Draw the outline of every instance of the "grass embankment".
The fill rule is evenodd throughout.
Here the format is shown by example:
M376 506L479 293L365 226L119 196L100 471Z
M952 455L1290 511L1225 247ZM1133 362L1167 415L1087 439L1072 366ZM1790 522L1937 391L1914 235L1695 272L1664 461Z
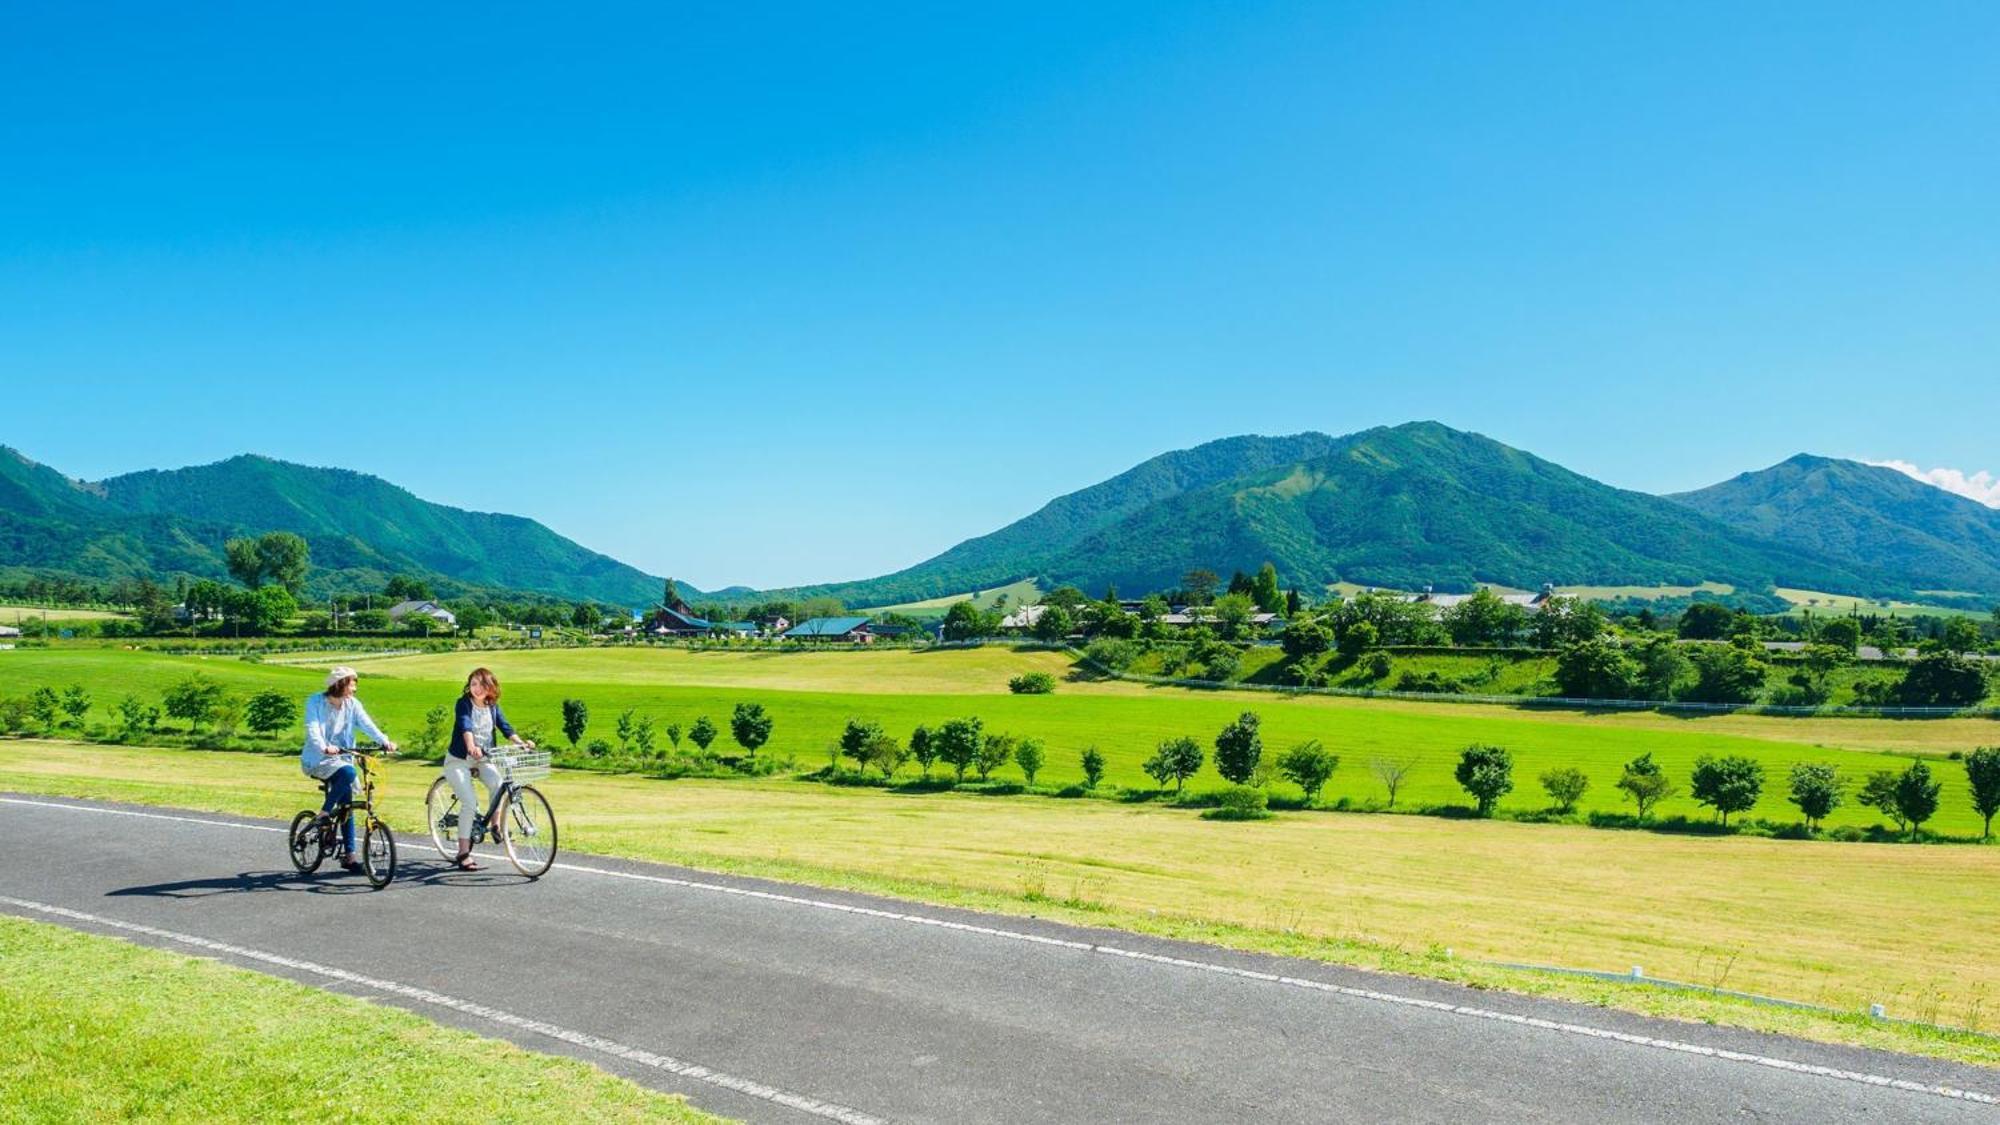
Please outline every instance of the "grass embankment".
M721 1122L670 1097L574 1060L542 1055L425 1020L417 1015L222 964L11 917L0 919L0 1121L25 1122L136 1120L227 1122L294 1120L428 1121L463 1093L482 1092L482 1114L506 1121L618 1121Z
M1792 843L1374 815L1287 815L1247 825L1204 822L1192 811L1108 802L853 790L784 781L667 781L561 772L547 784L568 848L872 891L935 902L1057 918L1571 998L1639 1010L2000 1065L2000 1043L1614 984L1509 972L1468 964L1466 957L1619 970L1639 964L1651 975L1853 1009L1883 1002L1895 1016L1987 1028L2000 977L1990 938L2000 927L2000 849ZM112 799L284 818L310 795L292 760L273 756L0 742L0 789ZM413 833L434 768L399 761L389 767L386 818Z
M766 755L791 756L806 768L822 765L848 718L877 719L900 738L915 726L967 715L982 716L987 729L1043 739L1049 761L1039 780L1058 785L1080 780L1079 752L1095 744L1107 758L1107 781L1129 788L1151 787L1139 766L1162 738L1192 734L1205 744L1243 709L1260 713L1270 753L1313 737L1344 758L1322 800L1374 803L1384 794L1368 766L1374 757L1409 758L1417 763L1398 802L1417 806L1467 803L1451 776L1457 753L1470 743L1499 743L1514 751L1516 788L1501 807L1527 811L1547 804L1534 780L1549 767L1575 766L1592 780L1579 812L1629 812L1613 786L1624 762L1647 752L1681 783L1683 795L1664 803L1658 815L1707 816L1684 792L1697 756L1741 754L1760 760L1768 770L1763 798L1750 815L1778 822L1799 819L1784 797L1786 771L1796 761L1832 761L1854 780L1873 770L1905 768L1904 754L1935 755L2000 742L2000 723L1990 719L1903 720L1725 715L1695 717L1649 712L1550 712L1491 705L1454 705L1167 688L1115 681L1064 681L1053 696L1009 696L1006 679L1023 671L1071 672L1063 653L989 647L975 650L793 653L699 652L677 649L563 649L417 655L360 662L363 699L391 733L407 741L429 709L453 702L470 667L485 662L502 677L512 720L556 737L563 697L582 698L592 710L588 737L611 738L617 713L627 707L686 727L704 713L724 728L736 702L760 701L776 722ZM81 682L95 693L94 723L107 724L117 698L128 691L155 702L168 686L198 670L241 694L271 688L302 697L321 684L318 669L86 647L0 652L0 697ZM1933 832L1966 837L1978 831L1959 764L1938 760L1934 769L1944 788ZM1850 802L1827 820L1828 827L1875 825L1880 815ZM1218 785L1212 765L1190 783L1197 787ZM1019 777L1011 763L998 776ZM1273 792L1297 794L1281 781Z

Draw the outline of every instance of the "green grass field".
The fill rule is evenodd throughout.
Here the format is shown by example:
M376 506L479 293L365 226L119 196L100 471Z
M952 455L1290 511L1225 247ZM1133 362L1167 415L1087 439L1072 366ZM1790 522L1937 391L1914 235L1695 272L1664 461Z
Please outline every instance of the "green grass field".
M795 781L674 781L560 772L544 785L563 821L566 848L887 893L915 899L1158 933L1651 1011L2000 1064L2000 1041L1928 1033L1605 983L1495 970L1468 963L1474 958L1621 970L1638 963L1652 976L1771 994L1849 1009L1882 1002L1897 1016L1989 1028L2000 963L1988 954L2000 922L2000 848L1794 843L1767 839L1682 837L1559 826L1354 814L1282 814L1272 821L1226 825L1200 820L1194 812L1150 805L845 789ZM291 757L0 740L0 788L285 818L312 796ZM421 823L420 799L436 768L401 761L389 765L384 816L405 829Z
M672 1096L652 1091L576 1060L542 1055L426 1020L416 1015L226 965L0 915L0 1120L23 1123L122 1120L236 1122L311 1120L429 1121L451 1091L508 1091L507 1104L483 1103L482 1113L490 1120L549 1122L595 1121L720 1122Z
M921 618L942 616L951 605L970 599L980 609L991 609L1004 595L1008 605L1030 604L1037 600L1041 592L1039 586L1032 580L1023 580L1005 586L923 600L869 608L863 612L874 614L898 613Z
M593 713L589 737L611 737L616 713L627 707L685 727L704 713L725 727L735 702L760 701L777 724L765 755L790 756L807 769L822 764L848 718L876 719L898 734L957 716L980 715L988 728L1043 739L1049 758L1041 780L1059 784L1082 778L1077 758L1085 746L1097 745L1108 760L1107 780L1127 787L1150 787L1139 766L1161 739L1186 734L1207 742L1243 709L1259 712L1271 751L1314 737L1343 757L1325 800L1378 801L1382 791L1368 769L1373 757L1413 758L1417 764L1401 800L1418 805L1464 802L1450 774L1459 749L1474 742L1499 743L1516 754L1516 791L1502 802L1504 808L1535 809L1546 804L1534 779L1553 766L1576 766L1592 779L1581 810L1625 811L1613 786L1623 762L1648 751L1683 783L1699 754L1744 754L1765 763L1769 778L1755 817L1796 820L1782 793L1784 773L1795 761L1832 761L1856 779L1871 770L1904 768L1903 754L1942 755L2000 741L2000 723L1993 720L1794 719L1746 715L1687 717L1651 712L1594 713L1159 688L1124 682L1065 681L1051 696L1007 695L1005 679L1021 670L1067 670L1063 654L990 647L972 650L776 654L665 649L547 650L397 657L362 663L362 697L391 734L408 739L429 708L451 704L472 664L485 661L501 676L513 720L555 735L563 697L583 698ZM270 687L302 697L319 687L319 670L217 657L183 657L81 646L0 652L0 698L42 687L84 683L96 694L95 722L108 722L117 696L129 691L155 701L167 686L199 669L241 694ZM1939 761L1944 803L1931 829L1960 836L1978 830L1958 764ZM1875 824L1876 812L1849 804L1827 821L1832 826ZM1683 795L1663 805L1661 815L1703 813ZM1220 783L1210 766L1191 783L1199 788Z
M120 619L128 615L104 610L57 608L50 608L13 604L0 604L0 625L16 626L25 622L41 620L44 616L51 622Z
M1989 611L1944 607L1890 599L1871 599L1796 588L1775 588L1777 596L1792 604L1786 616L1796 616L1808 611L1819 617L1844 616L1852 612L1883 617L1933 616L1938 617L1966 616L1981 618L1988 616Z

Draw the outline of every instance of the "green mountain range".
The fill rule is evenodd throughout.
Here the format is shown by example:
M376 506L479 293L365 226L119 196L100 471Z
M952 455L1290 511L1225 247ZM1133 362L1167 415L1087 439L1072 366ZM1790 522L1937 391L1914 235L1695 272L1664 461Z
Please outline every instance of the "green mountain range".
M379 478L346 470L317 468L246 455L205 466L129 474L94 483L76 481L0 446L0 569L53 571L99 579L223 576L223 542L231 536L283 529L301 534L312 549L314 592L377 589L394 573L425 577L443 594L483 590L533 593L631 606L649 605L660 596L661 580L561 536L536 521L516 516L473 512L425 501Z
M1863 561L1897 576L1919 591L2000 592L2000 511L1884 467L1801 454L1768 469L1745 473L1707 488L1670 497L1703 514L1745 532L1827 558Z
M1666 498L1614 488L1488 438L1428 421L1334 437L1313 433L1284 438L1234 438L1164 455L1099 484L1057 499L1027 518L905 570L867 582L811 588L856 604L891 604L1034 578L1100 592L1108 583L1129 591L1171 588L1192 567L1251 571L1270 560L1289 581L1308 588L1339 581L1406 589L1467 590L1482 582L1525 588L1558 585L1686 585L1715 580L1754 590L1779 584L1865 592L1905 589L1896 576L1866 560L1825 556L1732 527Z

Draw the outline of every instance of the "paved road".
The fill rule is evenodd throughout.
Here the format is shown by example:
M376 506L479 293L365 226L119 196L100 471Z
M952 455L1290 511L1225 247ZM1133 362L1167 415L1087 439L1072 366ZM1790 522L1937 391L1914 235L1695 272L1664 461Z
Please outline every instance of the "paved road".
M1291 960L649 865L574 856L537 884L507 874L451 872L418 839L406 841L404 874L389 890L371 894L350 876L301 878L290 870L277 825L220 816L0 795L0 910L204 955L400 1006L539 1050L568 1053L748 1121L1796 1121L1996 1122L2000 1117L2000 1072L1641 1018Z

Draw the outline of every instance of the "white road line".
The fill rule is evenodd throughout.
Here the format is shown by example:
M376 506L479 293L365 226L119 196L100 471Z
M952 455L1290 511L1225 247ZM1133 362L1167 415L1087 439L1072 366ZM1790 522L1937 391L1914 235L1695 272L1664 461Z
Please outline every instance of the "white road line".
M580 864L558 863L553 867L585 874L657 884L830 911L1133 960L1411 1008L1415 1008L1697 1056L1754 1065L1787 1072L1935 1096L1977 1104L2000 1106L2000 1096L1948 1086L1931 1084L1591 1026L1245 969L1231 966L896 911L676 877L620 871ZM284 831L264 826L72 804L0 797L0 802L76 811L143 817L229 827Z
M39 902L0 895L0 904L45 915L160 939L227 956L256 961L448 1009L701 1082L846 1125L883 1125L882 1120L850 1107L792 1093L696 1064L428 990L324 965L149 926L117 920Z

